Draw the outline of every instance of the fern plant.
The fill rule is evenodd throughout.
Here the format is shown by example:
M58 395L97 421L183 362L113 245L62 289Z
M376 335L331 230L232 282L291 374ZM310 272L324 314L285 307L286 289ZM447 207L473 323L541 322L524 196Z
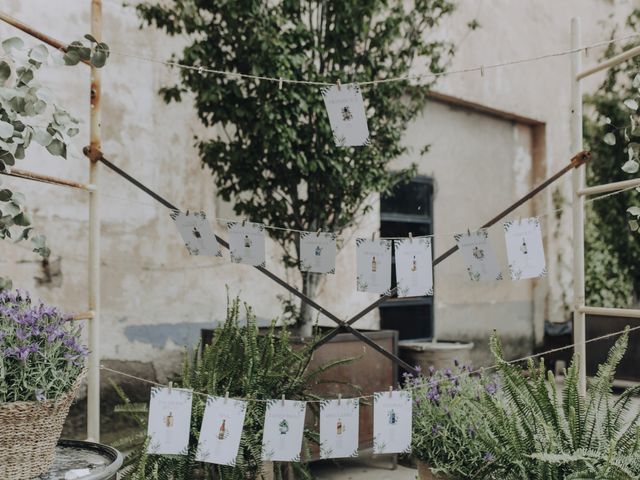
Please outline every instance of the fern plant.
M309 392L313 386L322 383L318 376L337 365L351 362L350 358L333 361L310 371L309 366L313 351L307 347L297 349L292 346L289 331L277 329L274 322L266 333L260 333L252 309L245 303L246 323L240 320L241 301L237 298L228 303L226 321L214 331L212 343L197 349L191 359L186 353L182 373L174 382L175 386L213 395L224 395L227 391L231 397L262 399L280 398L283 394L289 399L314 400L318 398ZM236 465L232 467L207 464L195 461L195 456L206 400L204 395L193 395L190 441L187 454L183 456L147 455L146 442L147 405L132 404L121 389L116 387L125 404L116 409L131 416L141 427L139 434L122 440L120 448L132 451L126 458L127 471L123 478L133 480L170 479L174 480L209 479L241 480L259 478L262 472L261 449L266 402L249 402ZM275 478L283 478L286 468L293 468L296 479L311 478L303 464L284 464L274 463ZM316 434L305 430L305 451L309 441L317 441Z
M640 391L638 387L627 389L619 398L612 395L612 383L616 368L628 346L628 328L611 349L606 362L599 366L597 374L589 384L586 397L579 394L578 379L578 363L575 357L565 375L564 385L560 392L552 372L546 372L543 360L536 364L531 359L528 365L529 379L525 376L522 367L508 363L504 359L501 343L495 333L491 338L490 347L499 365L498 369L501 382L501 394L496 396L484 394L479 408L487 421L487 428L480 432L479 439L486 451L484 465L476 478L553 480L560 479L637 479L640 475L640 411L632 406L632 397Z

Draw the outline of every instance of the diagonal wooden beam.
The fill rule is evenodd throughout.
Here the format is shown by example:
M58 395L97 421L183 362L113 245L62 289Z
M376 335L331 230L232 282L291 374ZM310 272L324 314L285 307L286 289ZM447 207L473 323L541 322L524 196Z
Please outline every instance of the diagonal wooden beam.
M481 228L487 228L495 224L509 214L570 171L581 166L589 160L591 155L586 151L582 151L574 156L566 166L508 207L484 224ZM389 294L382 296L350 319L346 323L350 326L389 299L398 287L394 287ZM326 343L342 331L342 326L339 326L318 340L316 344L316 348ZM436 266L458 250L458 246L455 245L434 260L433 266Z
M352 334L378 352L411 373L417 373L416 369L411 366L395 355L379 345L373 340L327 310L316 302L282 279L266 268L257 266L256 269L297 297L339 325L340 328ZM114 172L138 188L170 210L180 210L176 206L163 197L146 186L129 174L105 158L101 152L86 146L83 152L93 161L99 161ZM229 244L223 239L216 235L216 239L224 248L229 249ZM316 348L315 343L312 348Z

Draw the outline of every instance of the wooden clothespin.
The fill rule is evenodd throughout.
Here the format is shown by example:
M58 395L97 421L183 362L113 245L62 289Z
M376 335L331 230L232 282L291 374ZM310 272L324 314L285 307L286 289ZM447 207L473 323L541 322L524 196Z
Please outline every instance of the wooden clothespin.
M341 394L338 394L338 406L342 405L341 404L342 396Z
M372 243L375 239L375 237L376 233L375 230L372 234L371 239Z
M393 386L389 386L389 398L393 397L392 396L393 390Z
M484 77L484 66L481 66L480 69L481 77Z
M411 233L410 231L408 235L410 242L411 244L413 241L412 231Z
M280 76L278 84L279 86L279 90L282 90L283 84L283 78L281 77Z
M168 387L169 395L171 395L173 386L173 382L171 380L168 384Z
M319 237L321 232L321 229L318 229L316 233L317 235L317 237Z
M282 394L281 399L281 404L284 408L285 402L285 394Z
M336 83L336 84L338 91L341 91L341 83L339 78Z
M225 392L225 396L224 403L226 404L229 398L229 392L227 391Z
M467 233L470 238L471 235L470 230L468 227L467 232Z
M242 227L244 227L246 223L247 220L245 219L243 219L242 223Z

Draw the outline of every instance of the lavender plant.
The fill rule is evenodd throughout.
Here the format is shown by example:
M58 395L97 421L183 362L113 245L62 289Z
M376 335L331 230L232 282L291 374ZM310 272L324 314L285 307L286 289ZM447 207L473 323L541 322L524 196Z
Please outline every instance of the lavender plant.
M5 290L0 293L0 403L36 400L40 401L56 399L69 390L82 370L88 351L86 347L80 343L80 327L70 327L67 317L59 312L57 308L33 301L27 292L19 290L11 291Z
M478 413L477 404L483 394L495 395L499 388L494 377L472 373L472 367L455 361L453 369L436 370L431 366L426 374L417 376L405 375L406 388L412 388L414 392L412 450L414 456L428 465L434 474L442 474L452 478L476 478L476 474L487 465L487 452L476 439L478 430L486 428L486 419Z

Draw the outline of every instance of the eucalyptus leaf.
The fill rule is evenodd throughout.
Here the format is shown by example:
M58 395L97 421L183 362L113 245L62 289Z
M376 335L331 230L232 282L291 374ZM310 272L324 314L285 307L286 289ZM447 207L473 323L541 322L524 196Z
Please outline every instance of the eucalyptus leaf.
M53 141L53 137L44 129L37 126L34 130L34 140L42 146L46 147Z
M43 44L39 44L30 50L29 55L30 58L38 62L43 63L47 59L48 55L48 50Z
M80 54L76 51L78 50L69 50L64 54L63 59L65 64L69 66L77 65L80 61Z
M26 200L25 195L19 192L13 192L12 199L12 200L15 204L20 206L24 204Z
M10 123L4 121L0 121L0 138L11 138L14 132L14 126Z
M12 197L12 191L8 189L4 189L0 190L0 201L5 202L11 199Z
M24 44L23 40L18 37L12 37L7 39L2 42L2 47L8 54L12 54L14 50L19 50L23 48Z
M9 216L13 217L17 215L21 212L20 206L12 202L10 202L0 206L3 216Z
M33 230L33 228L32 227L28 227L23 229L19 237L16 241L16 243L17 243L23 240L27 240L28 239L30 234Z
M0 83L2 83L6 81L6 80L10 78L12 70L8 63L4 61L0 61Z
M635 216L640 217L640 207L635 206L631 206L633 207L630 207L626 210L627 212L628 213Z
M28 226L32 223L29 217L25 212L20 213L14 217L14 224L20 226Z
M628 225L629 223L629 229L630 227L631 231L638 231L639 227L639 225L638 220L632 219L633 220L629 220Z
M636 173L639 169L640 165L637 161L633 160L627 160L629 161L625 162L621 168L624 172L632 174L632 173Z
M66 158L67 147L61 140L55 139L45 148L53 155L60 156Z
M99 68L103 67L106 63L107 58L107 54L104 52L100 51L96 51L92 54L91 59L91 63L94 67Z
M634 99L630 98L628 99L627 99L623 102L626 107L632 110L636 111L638 108L638 102Z
M605 134L603 140L607 145L611 145L612 146L616 144L616 138L614 134L615 133L609 132Z

